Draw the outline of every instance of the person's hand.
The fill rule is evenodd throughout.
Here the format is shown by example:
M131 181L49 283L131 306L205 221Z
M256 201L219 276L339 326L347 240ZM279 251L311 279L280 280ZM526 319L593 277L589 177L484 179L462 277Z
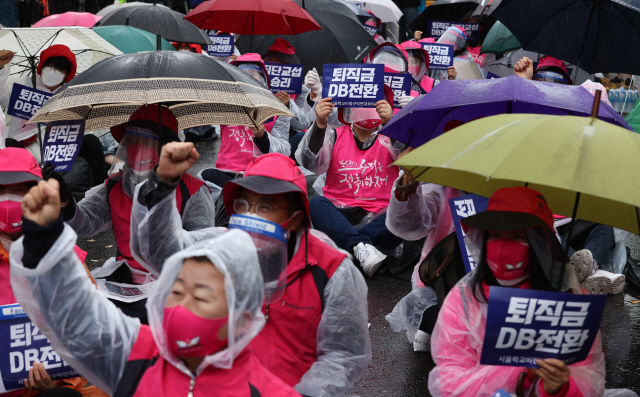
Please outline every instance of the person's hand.
M284 104L282 105L289 106L290 96L288 93L281 91L275 94L278 99Z
M29 371L29 379L25 379L24 383L26 388L31 391L37 390L43 392L52 388L59 387L60 381L55 381L51 379L46 370L43 364L38 362L34 362L32 367Z
M413 182L413 177L412 175L406 168L402 167L402 169L404 172L403 178L398 182L398 187L406 186L412 182ZM399 154L397 160L401 159L403 157L409 153L413 150L413 147L409 146L408 146L404 151Z
M457 76L457 72L454 66L451 66L447 68L447 75L449 80L455 80Z
M4 67L6 65L10 63L13 58L15 54L15 53L9 50L0 50L0 69Z
M381 100L375 103L377 113L378 113L382 121L382 125L384 125L389 121L390 121L393 116L393 110L390 104L385 100Z
M328 123L328 118L332 111L335 106L334 104L330 102L333 98L329 97L328 98L324 98L317 104L315 109L316 115L316 126L321 129L326 128Z
M422 38L423 32L418 30L414 31L414 37L416 41L418 41Z
M229 57L231 58L230 61L232 62L237 60L238 58L239 57L235 54L234 54Z
M186 172L196 163L200 156L195 148L193 143L189 142L170 142L163 146L161 151L160 160L156 172L159 179L167 183L174 183L176 179Z
M551 395L557 394L562 389L565 384L569 382L570 370L564 362L557 359L548 358L543 360L541 359L536 360L536 364L541 367L538 369L530 368L528 369L532 375L540 377L542 379L545 392Z
M250 129L254 134L257 139L260 140L262 139L266 131L265 128L264 124L261 124L257 130L255 127L249 127Z
M23 198L22 205L23 217L34 222L43 227L51 226L59 217L61 209L59 190L59 184L57 180L52 178L46 181L39 181L37 185L31 188L27 194Z
M54 171L56 167L54 164L47 160L42 166L42 174L43 180L48 180L52 178L57 180L59 184L59 192L61 204L62 206L66 206L71 198L71 192L66 182L62 176L58 173Z
M315 68L311 69L313 70L308 71L306 75L305 74L304 85L310 89L317 94L320 94L322 90L322 85L320 77Z
M411 102L414 98L411 96L404 95L400 97L399 96L398 101L400 108L402 108Z
M524 57L518 61L513 68L514 74L520 77L528 79L533 79L533 64L532 60L527 57Z

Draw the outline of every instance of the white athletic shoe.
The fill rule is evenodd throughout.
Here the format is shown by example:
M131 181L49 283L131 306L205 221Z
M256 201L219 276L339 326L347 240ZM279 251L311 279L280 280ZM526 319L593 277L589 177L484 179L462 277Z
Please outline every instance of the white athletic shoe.
M367 275L371 277L379 268L386 258L387 256L383 254L379 251L372 245L360 243L354 247L354 253L356 257L360 263L364 271Z

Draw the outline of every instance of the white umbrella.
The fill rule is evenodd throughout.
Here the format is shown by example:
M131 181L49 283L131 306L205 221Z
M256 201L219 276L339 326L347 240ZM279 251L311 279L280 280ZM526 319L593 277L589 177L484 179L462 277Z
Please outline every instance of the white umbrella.
M363 8L367 11L371 11L376 17L380 19L383 23L388 22L398 22L403 15L402 11L398 7L392 0L347 0Z
M46 28L26 28L4 29L0 30L0 48L16 52L11 64L11 74L30 74L37 65L40 53L52 45L59 44L64 44L76 55L77 67L77 73L81 73L93 65L106 58L123 53L89 28L73 27L48 27Z
M96 15L100 16L104 16L114 11L123 7L135 6L138 5L142 4L146 4L148 3L140 2L128 2L126 3L115 3L104 8L99 11ZM167 8L169 8L161 4L157 4L155 5Z

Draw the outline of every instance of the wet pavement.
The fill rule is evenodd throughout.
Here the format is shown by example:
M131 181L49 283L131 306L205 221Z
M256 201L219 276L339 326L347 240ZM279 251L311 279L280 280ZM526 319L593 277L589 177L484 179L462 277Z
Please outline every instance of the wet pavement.
M428 387L428 373L435 366L429 352L414 352L404 333L394 333L384 318L392 310L396 303L410 291L410 282L386 274L377 274L371 278L364 275L368 286L370 332L373 350L373 358L365 376L353 393L363 396L396 396L400 397L429 396ZM601 325L607 372L606 381L606 388L628 388L640 394L640 291L628 290L624 293L608 298ZM92 238L79 240L78 245L88 252L87 265L92 269L99 266L116 252L112 231L108 230ZM202 169L214 165L219 140L196 145L202 157L190 172L193 176ZM640 258L640 237L631 235L625 242L631 249L631 253L634 258Z

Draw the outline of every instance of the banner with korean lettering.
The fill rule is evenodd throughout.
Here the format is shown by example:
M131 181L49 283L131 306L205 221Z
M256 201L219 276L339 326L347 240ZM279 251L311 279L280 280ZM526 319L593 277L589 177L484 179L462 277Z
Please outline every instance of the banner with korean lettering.
M275 93L282 91L287 93L299 95L301 93L303 81L303 65L291 65L287 64L264 62L270 79L271 91Z
M461 227L460 220L477 213L485 211L487 208L489 199L484 197L473 194L469 194L460 197L449 199L449 203L453 221L455 228L465 267L467 273L471 272L475 267L476 265L475 261L469 252L464 241L465 234Z
M385 85L390 87L394 94L393 107L397 109L400 108L400 104L398 102L399 97L404 96L410 96L411 92L412 80L412 75L408 73L386 73L385 71L384 77Z
M438 44L432 43L421 43L423 47L429 54L430 62L429 69L434 70L446 70L448 67L453 66L454 54L454 49L453 45Z
M536 359L554 358L562 360L568 365L585 360L597 335L606 301L606 295L587 295L491 286L489 296L487 322L480 364L526 367L537 368Z
M480 23L462 23L450 21L428 20L428 33L429 37L435 38L436 40L442 36L449 27L454 26L458 26L463 27L467 36L467 39L479 39L480 31Z
M207 46L207 54L211 56L222 57L227 57L233 55L234 51L234 36L228 35L215 35L211 34L209 36L213 44Z
M365 24L363 24L364 29L369 33L371 37L375 37L378 31L378 28L374 26L370 26Z
M9 102L7 113L12 116L26 120L29 120L43 105L54 94L42 91L26 86L20 84L14 83Z
M324 64L323 69L322 98L331 97L334 104L339 107L375 107L375 103L380 100L384 99L384 65L380 64Z
M56 166L55 171L57 172L70 170L78 154L82 143L85 130L85 120L74 120L72 121L57 121L49 123L46 127L43 150L43 163L49 161Z
M29 371L35 361L43 364L52 380L69 378L79 376L77 372L61 359L56 352L52 350L50 343L39 331L18 304L0 306L0 370L2 381L0 385L0 393L13 390L24 388L24 379L29 379Z

